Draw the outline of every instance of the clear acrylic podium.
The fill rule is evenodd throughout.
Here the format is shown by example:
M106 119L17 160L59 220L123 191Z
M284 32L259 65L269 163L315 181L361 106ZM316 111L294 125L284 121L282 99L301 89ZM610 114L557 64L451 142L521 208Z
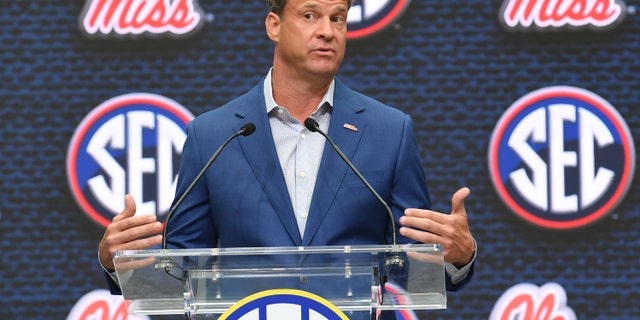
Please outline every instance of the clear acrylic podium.
M162 315L183 314L189 319L195 319L197 315L214 315L223 313L240 300L255 293L272 289L294 289L306 291L324 298L344 312L349 311L418 310L446 309L445 271L441 246L429 244L406 244L408 245L295 247L226 248L200 249L180 249L120 251L115 254L114 260L123 295L126 300L130 300L128 310L130 315Z

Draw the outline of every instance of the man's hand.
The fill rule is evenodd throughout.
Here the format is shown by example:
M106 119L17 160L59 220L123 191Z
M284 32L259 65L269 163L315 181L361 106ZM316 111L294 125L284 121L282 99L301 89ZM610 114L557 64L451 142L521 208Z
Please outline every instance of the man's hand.
M113 254L118 250L141 250L162 243L162 235L157 234L162 232L162 224L156 221L157 219L155 215L146 215L134 216L136 209L135 201L131 195L125 195L125 208L121 213L114 217L112 221L107 228L99 245L99 257L103 266L110 272L115 270L113 262Z
M400 218L400 223L404 226L400 228L400 234L420 242L425 243L442 244L444 249L444 260L455 265L458 269L471 262L474 254L475 246L475 242L469 228L466 211L464 205L464 201L470 193L469 189L465 187L455 192L452 197L452 211L449 215L429 210L410 208L405 210L405 216Z

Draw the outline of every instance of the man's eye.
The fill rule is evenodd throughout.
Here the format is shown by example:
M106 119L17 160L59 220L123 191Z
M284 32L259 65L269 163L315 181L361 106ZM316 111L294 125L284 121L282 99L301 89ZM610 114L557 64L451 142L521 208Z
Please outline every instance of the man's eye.
M310 13L308 13L304 15L304 19L308 20L312 20L315 19L315 15Z

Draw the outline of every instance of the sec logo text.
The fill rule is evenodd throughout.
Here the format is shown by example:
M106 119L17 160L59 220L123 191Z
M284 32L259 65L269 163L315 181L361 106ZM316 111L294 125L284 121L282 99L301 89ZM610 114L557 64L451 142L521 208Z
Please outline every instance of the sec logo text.
M301 320L305 319L316 320L348 320L347 316L334 305L327 300L314 294L304 291L292 289L273 289L256 293L245 298L239 301L225 312L219 319L224 320L273 320L280 319Z
M71 191L77 202L86 214L99 224L106 226L124 207L124 195L131 194L137 202L137 212L144 214L154 214L160 216L168 211L174 196L177 173L183 144L186 138L186 125L194 117L191 113L175 101L165 97L148 93L131 93L112 98L102 103L86 116L76 130L69 145L67 156L67 176Z
M491 137L488 155L490 176L498 194L508 207L520 217L535 225L551 229L571 229L586 226L605 217L622 201L631 183L635 167L635 156L634 143L628 127L616 109L601 97L583 89L565 86L553 86L529 93L511 105L498 122Z

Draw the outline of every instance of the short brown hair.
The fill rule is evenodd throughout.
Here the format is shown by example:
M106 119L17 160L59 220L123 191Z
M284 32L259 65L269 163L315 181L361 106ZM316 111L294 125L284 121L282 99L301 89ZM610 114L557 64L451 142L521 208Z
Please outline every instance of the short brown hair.
M269 8L269 11L274 13L280 16L283 12L288 0L267 0ZM351 7L352 1L353 0L347 0L348 4L348 7Z

